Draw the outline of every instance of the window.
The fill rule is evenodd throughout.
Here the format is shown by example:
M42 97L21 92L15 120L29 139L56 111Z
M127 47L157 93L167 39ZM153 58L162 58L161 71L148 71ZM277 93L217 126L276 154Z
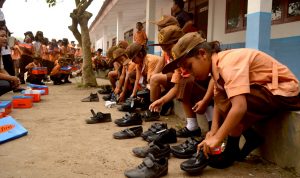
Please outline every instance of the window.
M299 21L300 19L300 0L273 0L272 5L272 23L275 24L285 23L295 21Z
M133 29L130 30L124 33L124 40L127 41L130 45L133 41Z
M227 0L226 3L226 33L242 30L244 30L246 26L246 22L247 6L247 0Z
M117 38L116 37L112 39L112 46L116 46L117 44L116 45L116 40Z

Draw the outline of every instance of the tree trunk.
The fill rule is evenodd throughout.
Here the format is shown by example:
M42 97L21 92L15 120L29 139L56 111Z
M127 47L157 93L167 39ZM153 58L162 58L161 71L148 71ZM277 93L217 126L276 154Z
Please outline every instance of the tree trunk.
M97 86L97 82L95 76L93 72L92 63L91 47L91 43L89 34L88 25L88 20L91 18L92 14L86 11L77 19L79 19L79 23L81 30L82 51L83 59L83 67L82 72L83 84L86 86L96 87Z

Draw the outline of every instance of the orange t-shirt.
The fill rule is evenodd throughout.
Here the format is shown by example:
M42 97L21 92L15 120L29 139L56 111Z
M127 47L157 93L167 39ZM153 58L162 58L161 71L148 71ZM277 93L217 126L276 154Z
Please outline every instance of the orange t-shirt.
M19 60L21 56L21 51L18 45L15 45L11 53L11 56L13 60Z
M213 69L213 76L215 81L219 81L220 75L224 81L224 84L219 83L215 82L215 95L221 90L225 90L227 94L228 98L242 94L250 93L250 84L257 84L261 85L265 87L271 92L275 95L288 96L297 96L299 93L299 82L293 73L284 65L280 63L272 57L267 54L257 50L244 48L239 49L235 49L223 51L212 57Z
M137 31L134 35L134 41L139 44L144 45L146 45L147 37L147 36L144 30L140 30L142 31Z
M137 67L140 67L141 71L143 76L147 76L147 80L148 82L150 78L153 74L153 72L157 64L161 57L156 55L148 54L147 54L145 58L143 66L138 66L137 64Z
M44 60L49 60L49 56L48 49L46 45L42 45L42 49L41 58Z

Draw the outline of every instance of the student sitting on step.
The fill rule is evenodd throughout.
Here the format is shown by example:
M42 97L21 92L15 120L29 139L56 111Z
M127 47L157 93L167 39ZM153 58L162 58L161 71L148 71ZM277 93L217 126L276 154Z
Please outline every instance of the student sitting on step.
M266 53L253 49L249 49L245 48L220 51L220 43L216 41L212 42L206 42L198 32L192 32L184 35L172 49L173 61L164 67L163 71L164 73L172 71L176 68L181 67L185 69L197 79L201 80L205 80L210 76L207 74L211 73L214 80L214 110L211 130L206 134L206 138L198 146L198 152L205 155L206 159L198 157L193 158L200 161L190 161L185 163L189 168L203 167L212 156L214 149L220 146L226 137L227 143L225 149L221 154L214 164L215 167L225 167L229 166L236 160L242 160L254 149L258 147L262 142L261 138L250 128L259 121L269 119L281 111L300 110L299 85L299 81L292 72L288 68ZM239 141L242 133L247 141L240 151Z

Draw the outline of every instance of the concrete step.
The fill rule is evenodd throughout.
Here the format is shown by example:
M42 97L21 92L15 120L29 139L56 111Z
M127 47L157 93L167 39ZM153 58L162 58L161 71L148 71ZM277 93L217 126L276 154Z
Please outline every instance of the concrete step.
M263 136L265 140L264 144L257 150L253 154L257 154L267 160L274 163L283 168L300 175L300 111L295 112L288 112L282 113L268 120L259 123L255 125L255 129L257 130L259 134ZM177 116L185 120L185 115L180 102L174 100L174 111ZM199 125L203 132L208 131L208 126L206 118L202 115L197 115ZM242 137L241 141L241 145L243 145L245 140Z

